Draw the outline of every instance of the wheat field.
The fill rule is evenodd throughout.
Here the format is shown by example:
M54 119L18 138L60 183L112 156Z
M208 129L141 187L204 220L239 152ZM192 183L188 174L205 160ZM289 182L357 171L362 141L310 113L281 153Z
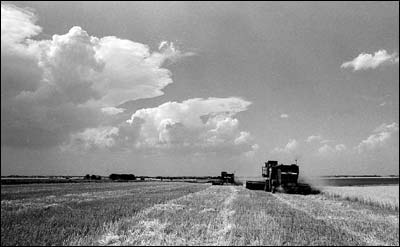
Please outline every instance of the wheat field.
M383 208L387 208L395 210L399 210L399 185L383 185L381 186L346 186L340 187L328 186L323 188L323 193L329 197L333 197L340 198L352 201L360 202L366 204L375 205Z
M399 208L385 206L365 200L354 200L349 197L332 196L328 191L343 192L329 188L319 195L298 195L248 190L242 186L213 186L206 184L163 182L138 182L136 183L112 183L69 185L34 185L2 186L1 207L1 235L2 245L382 245L399 246ZM378 188L364 187L381 195ZM355 188L342 188L343 191L355 190ZM387 187L380 190L389 191Z

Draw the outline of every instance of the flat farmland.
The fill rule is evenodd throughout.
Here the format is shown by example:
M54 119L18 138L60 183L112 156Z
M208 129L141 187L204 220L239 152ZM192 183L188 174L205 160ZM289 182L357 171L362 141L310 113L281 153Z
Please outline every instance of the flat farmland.
M399 220L398 197L396 206L396 200L389 192L385 198L378 186L371 186L359 189L354 187L342 187L338 190L334 187L327 187L321 194L315 195L272 194L261 191L248 190L242 186L212 186L205 184L174 182L135 182L129 183L47 184L23 185L3 185L1 192L1 237L2 245L395 245L399 245ZM363 190L366 196L370 190L372 194L366 199L354 199L356 195L361 195L358 190ZM385 187L385 191L398 189L398 185ZM378 196L374 200L373 191ZM370 203L382 201L386 203Z

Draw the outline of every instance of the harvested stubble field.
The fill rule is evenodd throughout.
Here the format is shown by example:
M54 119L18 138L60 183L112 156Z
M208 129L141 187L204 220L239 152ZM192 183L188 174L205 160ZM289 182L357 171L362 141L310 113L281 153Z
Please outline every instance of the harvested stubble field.
M317 195L272 194L261 191L250 191L241 186L212 186L205 184L161 182L145 182L141 183L63 184L49 185L16 185L2 186L1 197L1 245L195 245L399 245L399 209L386 204L372 203L367 200L355 200L350 197L333 196L327 192Z

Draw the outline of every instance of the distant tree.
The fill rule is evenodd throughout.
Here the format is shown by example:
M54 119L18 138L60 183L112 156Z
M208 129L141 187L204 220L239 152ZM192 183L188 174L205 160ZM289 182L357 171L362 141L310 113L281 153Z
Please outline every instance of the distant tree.
M97 175L92 175L90 178L90 179L95 180L101 180L101 176Z
M89 180L90 179L90 175L88 174L86 174L84 178L85 179Z
M131 174L113 174L109 175L109 177L111 180L136 180L136 179L135 175Z

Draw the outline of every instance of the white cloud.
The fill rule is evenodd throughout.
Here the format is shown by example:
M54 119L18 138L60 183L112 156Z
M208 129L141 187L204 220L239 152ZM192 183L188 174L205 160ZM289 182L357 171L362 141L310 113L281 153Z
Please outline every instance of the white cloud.
M398 129L398 124L394 122L395 123L389 124L385 124L385 123L377 127L373 132L367 139L361 141L359 145L354 148L360 153L364 152L368 150L373 150L382 147L392 138L393 134L398 132L399 128Z
M1 42L1 84L2 144L24 146L54 145L63 142L68 135L87 128L94 128L101 125L105 117L110 117L122 111L114 108L125 101L155 97L163 94L162 89L173 82L170 71L162 67L166 61L174 62L183 57L193 55L193 53L184 53L175 48L174 44L166 42L160 47L160 51L151 51L147 45L111 36L99 38L90 35L80 27L76 26L71 28L65 35L54 35L48 40L34 40L30 39L41 32L41 27L35 24L37 18L32 11L18 8L13 5L1 3L1 28L2 35Z
M308 137L307 136L306 142L309 142L322 140L322 137L319 135L312 135Z
M309 135L305 141L309 143L318 141L322 144L327 144L325 143L333 142L333 140L323 139L324 138L320 135L311 135L310 137Z
M138 120L143 121L138 142L142 146L148 146L171 145L176 144L190 146L215 146L229 144L238 145L246 142L250 139L248 133L239 131L239 123L237 119L232 117L238 112L247 110L250 102L238 98L232 97L230 98L211 98L205 99L197 98L184 101L180 103L176 102L167 102L155 108L149 108L136 111L128 121L131 124Z
M169 41L163 41L161 42L160 43L158 49L160 50L169 43L167 42Z
M397 53L389 54L388 54L386 50L380 50L376 52L375 51L374 55L366 53L362 53L358 55L358 56L351 61L346 62L341 65L341 68L353 68L353 71L370 69L374 69L381 65L386 64L394 64L399 62L399 58Z
M373 132L391 132L389 133L397 132L399 129L398 124L394 122L391 124L386 124L384 123L379 126L375 129L374 130Z
M234 97L228 98L211 98L205 99L197 98L191 99L181 102L168 102L154 108L147 108L136 111L126 123L119 127L119 134L113 137L113 146L128 147L143 150L157 149L162 151L166 151L174 149L179 149L183 152L219 152L237 154L244 154L251 155L258 149L258 145L254 144L250 133L239 129L239 121L233 116L239 112L245 111L251 103L242 99ZM83 140L88 140L91 145L91 138L80 138ZM80 143L73 140L74 145ZM126 138L130 138L129 142Z
M240 144L249 142L250 139L251 141L251 138L250 133L245 131L241 131L239 136L234 140L234 144Z
M281 114L280 117L283 118L289 118L289 115L287 114Z
M330 146L326 144L322 146L318 149L319 154L320 153L329 153L334 151L334 149Z
M287 143L285 147L281 148L277 147L272 150L272 153L292 153L298 149L299 143L294 139L290 139L288 143Z
M26 39L36 35L41 32L42 28L34 24L36 20L36 17L31 11L20 8L10 4L5 4L1 3L1 48L3 53L3 48L9 49L14 47L27 40Z
M182 53L178 48L177 50L173 42L162 41L158 47L164 60L168 59L170 61L173 63L178 61L185 57L196 55L194 52L188 52ZM157 53L154 54L157 55Z
M81 145L86 149L111 147L115 145L115 138L119 133L119 129L115 127L106 126L108 127L88 128L82 132L71 135L71 147L77 147Z
M259 146L258 144L254 144L251 146L251 150L244 153L244 156L247 157L254 157L255 153L259 150Z
M318 149L318 153L323 154L330 154L344 151L348 148L343 144L338 144L333 147L327 144L325 144Z
M110 115L114 115L124 112L125 110L124 108L108 107L103 107L105 108L101 108L101 111L106 114Z
M343 144L339 144L335 146L335 150L338 151L343 151L347 149L347 147Z

